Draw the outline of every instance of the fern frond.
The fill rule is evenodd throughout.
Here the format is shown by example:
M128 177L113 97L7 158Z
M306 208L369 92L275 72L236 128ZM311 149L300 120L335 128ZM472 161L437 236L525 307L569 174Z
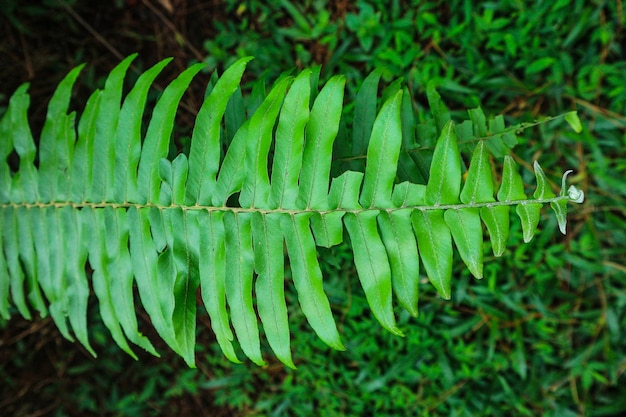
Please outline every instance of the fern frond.
M285 246L300 306L315 333L332 348L345 350L325 292L316 247L338 245L348 235L361 285L375 317L388 331L402 336L394 317L394 298L413 315L417 315L420 259L426 274L442 298L450 299L453 247L475 278L482 278L484 224L497 257L505 252L510 222L510 210L513 206L522 224L525 242L531 240L537 228L541 206L549 203L556 214L561 232L565 233L567 203L585 198L577 189L563 190L555 196L538 162L534 168L538 186L531 199L525 194L523 181L512 158L505 155L501 183L495 188L490 160L514 145L499 117L488 122L479 109L470 112L471 123L456 127L434 87L427 90L435 116L431 131L438 137L431 153L422 160L410 154L416 128L408 91L395 82L380 110L376 109L377 72L368 77L357 99L352 151L366 154L363 172L348 170L331 180L332 150L341 126L345 78L336 75L317 92L318 71L305 70L296 76L282 76L267 94L255 93L260 99L247 120L239 86L248 58L240 59L219 77L198 113L189 153L167 158L178 102L202 65L190 66L163 90L143 136L141 124L150 86L169 60L161 62L142 74L125 98L122 86L133 55L113 69L103 89L92 93L78 122L74 112L68 112L71 90L82 67L73 70L59 85L49 104L48 115L37 147L27 121L29 98L24 85L15 92L0 123L0 317L9 318L14 309L30 320L32 308L42 316L50 315L66 339L75 338L95 355L88 338L87 315L90 281L104 322L116 343L135 358L129 342L157 355L150 341L139 332L135 312L134 287L159 336L193 367L197 309L196 294L199 289L219 345L227 358L238 363L235 339L245 355L260 366L265 363L261 349L259 319L271 349L286 366L294 367L290 345L288 311L285 299ZM477 139L465 173L458 134ZM17 168L8 162L12 152L20 158ZM422 183L397 180L416 177L423 179ZM88 278L84 268L88 262L93 272Z

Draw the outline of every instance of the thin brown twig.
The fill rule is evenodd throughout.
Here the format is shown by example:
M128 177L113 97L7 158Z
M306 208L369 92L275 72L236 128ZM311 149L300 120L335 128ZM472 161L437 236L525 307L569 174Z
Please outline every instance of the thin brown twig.
M118 50L103 37L90 25L75 11L67 4L63 1L60 1L60 3L67 13L69 14L99 42L103 45L117 58L121 61L125 58Z
M103 44L117 59L121 61L125 58L120 52L103 37L87 22L74 10L71 7L61 0L60 3L67 12L69 14L88 32L99 42ZM197 115L197 111L190 106L183 102L179 102L179 107L187 111L194 116ZM156 83L152 86L159 91L164 91L163 87ZM137 73L141 72L135 65L131 65L130 68ZM192 51L198 52L194 48ZM190 49L194 47L190 47Z
M609 110L587 101L574 96L566 95L564 95L575 103L587 108L594 112L599 113L605 116L608 116L613 119L618 120L626 124L626 116L613 112ZM614 122L610 120L609 121L614 123L616 126L625 127L622 125Z
M177 38L183 41L184 46L186 46L199 61L203 61L204 57L189 41L183 34L179 32L171 21L159 10L147 0L142 0L142 3L154 13L165 25L168 29L172 31Z

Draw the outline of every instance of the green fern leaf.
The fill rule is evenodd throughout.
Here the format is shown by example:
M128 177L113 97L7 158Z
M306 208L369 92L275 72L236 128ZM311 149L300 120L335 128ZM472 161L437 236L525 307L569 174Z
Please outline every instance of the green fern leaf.
M0 123L0 315L8 319L14 311L31 320L31 309L43 316L50 315L65 338L78 341L95 355L88 336L87 314L90 280L103 322L120 348L136 359L131 344L158 356L151 342L138 330L135 290L158 335L192 367L194 363L198 289L220 348L228 359L237 363L236 344L255 364L264 365L259 323L274 354L288 367L295 367L291 352L285 285L294 285L301 310L317 335L333 349L345 349L326 295L316 247L338 245L348 235L358 276L374 316L388 331L401 336L394 314L394 299L412 315L417 315L420 266L443 299L451 298L454 246L472 275L481 279L483 266L483 223L487 229L495 256L505 253L512 206L521 220L525 242L536 233L542 205L550 203L565 234L567 202L582 202L585 195L574 187L565 191L565 174L557 197L540 165L535 162L536 190L529 199L512 157L506 156L496 199L491 160L516 145L501 117L487 120L481 109L470 110L470 120L456 126L432 84L426 90L435 118L424 126L416 126L408 90L397 80L384 91L385 100L379 111L376 98L380 73L371 73L357 96L352 152L365 158L340 175L330 178L334 142L342 135L345 77L333 76L318 92L319 68L281 77L266 95L264 79L256 83L249 100L244 100L239 85L249 58L241 58L219 77L214 76L194 127L189 155L182 153L171 160L167 158L178 102L203 65L192 65L165 88L153 111L144 134L142 124L150 85L170 60L161 61L141 75L125 98L122 86L134 54L120 63L110 74L103 89L92 93L79 120L69 108L71 90L82 67L72 70L53 94L38 147L30 132L27 116L29 101L26 84L15 92ZM465 173L461 152L473 146L474 150ZM286 281L285 247L293 281ZM17 168L9 163L12 153L20 159ZM427 145L422 155L415 136ZM94 272L84 273L87 262Z

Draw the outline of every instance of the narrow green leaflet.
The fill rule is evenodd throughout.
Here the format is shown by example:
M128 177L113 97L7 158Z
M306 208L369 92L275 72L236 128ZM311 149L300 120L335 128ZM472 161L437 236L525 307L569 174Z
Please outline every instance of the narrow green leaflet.
M28 320L32 319L26 300L24 289L24 283L25 277L19 262L19 251L16 242L19 242L17 228L17 219L15 215L15 210L13 207L3 208L3 232L4 242L3 240L4 254L6 257L7 269L9 273L8 280L10 283L10 290L12 302L17 308L22 317ZM45 275L41 275L45 279L49 278L49 274ZM47 262L47 258L42 262ZM39 238L36 242L41 241Z
M237 89L230 98L228 102L224 117L224 122L225 126L224 133L224 143L229 146L236 133L246 120L246 111L243 97L240 86Z
M0 143L0 203L5 203L9 201L11 194L12 171L9 165L7 159L13 150L14 144L10 117L14 110L18 105L14 103L26 100L26 109L28 108L29 98L26 92L29 84L24 84L16 91L10 99L8 108L4 114L0 119L0 137L4 138ZM28 128L28 123L25 124ZM0 250L0 257L2 255Z
M67 317L66 311L68 307L67 292L69 285L63 264L66 258L66 246L57 242L64 242L64 231L60 224L59 215L59 209L52 207L48 207L42 210L42 221L47 226L41 236L42 244L46 246L37 251L48 257L49 273L49 282L48 291L43 287L46 297L50 303L49 310L50 314L62 335L70 341L74 341L74 337L70 335L70 331L66 321Z
M274 86L267 97L256 110L255 114L251 117L248 132L250 136L247 140L246 158L244 163L246 174L239 202L245 207L261 207L268 200L270 188L268 169L268 156L274 125L278 116L287 89L293 80L291 77L286 77Z
M18 246L21 257L21 261L26 278L26 286L28 290L27 298L30 303L39 313L43 317L47 316L48 311L39 286L37 281L39 276L37 269L37 259L34 242L39 237L33 231L29 213L32 209L22 207L18 207L16 213L18 237Z
M427 95L428 102L434 118L436 127L438 132L442 132L445 128L446 124L450 123L451 117L450 112L441 98L435 87L434 81L430 81L427 85L426 91Z
M318 246L330 248L343 242L343 227L342 218L344 213L340 211L331 212L321 215L316 213L311 218L311 228L313 232L316 244Z
M293 82L286 96L281 110L276 133L274 156L271 177L270 203L273 208L280 208L294 209L298 191L298 175L301 170L306 125L309 119L309 98L311 90L311 70L305 70L300 73Z
M523 180L518 172L517 167L512 157L505 155L502 176L502 181L497 196L498 201L505 202L521 200L526 200L527 198L524 192Z
M337 209L357 210L361 209L358 198L364 175L362 172L348 171L338 177L333 179L329 195L329 201L332 208Z
M225 242L226 248L225 252L229 273L225 283L227 301L230 308L232 323L243 352L255 363L260 366L265 364L260 349L259 333L256 316L253 306L252 295L252 287L254 267L254 258L252 247L251 214L226 212L224 216Z
M241 168L241 161L245 159L246 149L246 141L248 137L248 131L249 121L246 121L236 133L226 154L220 170L211 204L218 207L225 206L229 197L233 194L241 190L245 178L246 170Z
M521 221L523 234L523 239L525 243L530 242L534 236L540 219L540 213L542 204L538 203L533 203L527 204L523 203L516 206L516 212Z
M450 209L445 211L444 215L445 221L450 230L456 246L462 259L474 276L479 279L483 277L482 271L483 269L483 238L481 221L478 208L467 208L463 209Z
M569 170L563 174L560 195L560 197L564 197L568 196L568 199L566 199L562 199L555 202L550 203L551 207L555 213L561 233L565 235L566 234L567 214L567 206L568 200L572 200L581 204L584 199L584 195L585 194L574 188L569 190L573 191L572 195L568 195L566 188L566 180L568 175L573 172Z
M496 257L502 256L505 250L509 235L510 211L510 206L495 206L491 207L487 206L480 209L480 216L487 228L492 246L492 251Z
M576 111L572 111L565 114L565 118L566 122L570 125L575 132L578 133L582 132L582 124L578 116Z
M199 252L199 271L202 299L211 320L211 326L223 353L230 360L236 363L240 362L234 350L232 343L234 336L230 327L229 315L226 305L226 292L225 288L226 276L225 233L223 219L224 212L213 212L201 211L196 219L197 227L204 232L200 233Z
M196 292L200 282L198 266L199 260L199 254L197 244L199 240L199 230L195 227L197 223L195 218L199 213L195 211L186 212L177 208L163 210L167 230L173 231L171 245L173 254L174 270L174 294L175 304L172 316L176 339L183 358L190 367L195 367L196 321ZM179 199L183 198L182 193Z
M98 117L102 92L97 89L89 98L78 124L78 136L74 150L74 154L70 173L70 183L69 187L70 191L69 199L74 202L79 203L87 200L87 195L91 193L90 186L93 180L93 172L92 167L94 154L93 150L96 133L96 125Z
M42 201L49 202L59 195L64 200L66 188L59 188L63 174L69 170L75 138L72 131L67 129L68 117L74 124L74 114L67 115L67 110L69 106L72 88L83 66L81 65L73 70L61 81L49 103L46 121L42 130L39 145L39 195Z
M281 228L281 214L275 213L264 215L256 212L252 218L253 239L255 250L255 269L257 276L255 288L258 312L268 341L277 358L287 366L296 369L291 357L289 327L284 291L284 265L283 236Z
M223 116L226 111L227 105L231 96L237 89L246 66L252 58L246 57L240 59L225 71L203 104L198 114L191 141L191 146L189 158L191 167L186 190L186 204L209 205L214 188L220 160L220 155L218 151L220 143L220 130Z
M495 201L494 196L493 180L491 172L491 166L488 159L489 157L486 147L485 141L479 141L474 150L466 180L460 195L460 199L462 203L467 204L490 202Z
M387 208L392 206L391 199L392 188L396 175L398 161L402 139L400 112L402 101L402 91L399 91L384 104L374 123L367 153L368 163L366 167L363 188L360 198L361 205L366 208L378 207Z
M372 210L356 214L348 213L344 218L344 223L352 242L355 264L361 284L373 313L382 326L394 334L403 335L396 325L392 304L392 295L391 272L385 248L378 234L376 219L379 211Z
M555 193L551 190L550 185L545 174L543 170L537 161L535 161L534 164L535 175L537 180L537 184L536 189L533 195L534 198L539 200L548 199L555 197Z
M129 249L129 235L128 212L121 207L114 210L104 210L104 218L106 242L106 258L109 262L109 269L112 273L110 286L111 296L115 302L116 314L127 338L132 342L153 355L158 356L156 350L147 338L139 332L134 303L134 280L131 257Z
M445 204L453 204L458 202L461 184L461 164L457 141L457 138L453 122L449 121L443 128L437 142L430 169L430 173L429 180L426 187L426 203L435 206Z
M157 202L160 183L158 172L158 166L160 159L167 156L170 137L178 104L183 94L194 76L203 68L204 64L195 64L182 73L166 87L156 105L149 123L142 148L140 160L137 173L138 193L141 202Z
M114 299L112 293L112 285L113 277L109 269L109 263L113 260L106 255L106 249L107 240L104 235L101 229L92 225L104 224L104 219L105 213L110 213L114 211L111 207L104 210L93 210L90 208L86 208L81 212L84 218L83 223L84 227L92 229L89 232L94 234L97 238L90 241L91 247L89 250L89 261L93 271L91 279L95 295L98 297L100 314L105 325L120 348L126 352L135 359L137 359L136 354L132 351L125 338L123 333L115 306L115 301L121 299ZM117 235L117 229L109 229L108 235ZM128 303L128 300L124 299L125 303L119 303L125 307ZM116 271L117 274L123 274L123 271ZM132 298L130 302L132 306Z
M6 148L3 152L7 155L3 159L5 170L0 181L0 194L7 193L12 189L19 193L23 201L30 203L39 200L38 189L39 174L34 163L37 151L27 119L27 113L29 105L29 97L26 93L27 84L17 90L11 99L9 108L3 119L3 126L6 119L6 127L7 131L2 137L7 139L1 140ZM18 171L11 181L9 169L6 163L6 157L10 152L12 143L20 159Z
M328 179L330 175L331 160L328 156L332 154L332 145L339 129L339 123L343 106L344 85L346 81L344 76L335 76L328 81L317 96L310 114L306 132L306 137L303 158L307 163L303 165L299 181L300 186L297 201L298 208L327 208Z
M442 210L430 211L426 211L416 210L412 216L413 227L417 238L418 246L423 264L429 279L438 292L441 297L445 299L450 299L451 292L452 256L453 252L452 245L452 240L449 228L445 222Z
M480 212L479 208L466 208L462 209L450 209L445 211L444 218L450 230L456 246L462 259L473 275L477 278L482 278L483 260L483 238ZM464 185L460 195L461 203L468 204L495 202L494 195L493 182L486 143L481 140L477 144L474 150ZM485 120L482 111L471 112L477 135L482 136L486 134ZM484 207L490 215L489 207Z
M400 304L413 316L418 316L419 264L419 257L416 239L414 233L406 233L407 230L412 230L411 215L413 210L408 208L389 212L385 211L381 212L377 219L391 268L392 285L394 293ZM395 207L415 206L423 204L424 186L405 182L395 186L392 197Z
M469 117L472 123L473 132L476 138L481 138L486 137L488 133L487 128L487 121L484 113L482 109L479 107L472 109L468 110Z
M9 310L10 302L9 295L10 297L10 285L9 272L7 262L3 251L0 250L0 275L7 278L0 280L0 317L4 320L9 320L10 316ZM3 233L3 228L0 228L0 245L4 246Z
M115 157L114 182L112 186L107 188L107 200L112 201L138 201L136 177L136 172L141 152L142 117L137 117L137 109L145 109L149 89L153 81L172 59L164 59L142 74L126 97L120 110L115 135L114 149ZM85 142L91 142L94 135L92 123L88 123L83 134Z
M318 261L314 242L309 230L309 214L299 214L297 215L281 216L282 227L292 270L294 282L301 308L309 323L321 339L330 346L338 350L345 350L334 321L328 300L323 289L322 276Z
M563 199L555 202L551 202L550 205L554 212L556 216L560 232L564 235L566 234L567 214L567 206L568 200Z
M512 157L506 156L504 160L504 165L501 185L497 195L499 201L509 202L510 201L520 201L520 204L516 205L516 212L521 221L523 233L524 242L527 243L531 241L537 229L540 217L541 203L527 203L527 197L524 192L524 187L522 179L520 175L517 171L516 165ZM541 193L546 193L548 189L544 181L541 187ZM543 174L542 170L539 175Z
M82 227L80 212L74 210L69 206L64 206L58 210L60 227L63 231L64 256L66 256L64 272L67 282L67 314L75 336L86 349L95 357L96 355L88 340L87 319L87 311L89 291L89 286L84 267L88 255L87 248L85 244L88 230Z
M168 293L161 291L162 284L157 270L158 260L157 248L152 238L150 230L149 208L128 210L129 238L133 270L143 307L150 316L152 323L156 330L163 339L174 351L179 352L171 318L174 306L174 296L172 292ZM159 270L163 269L159 265Z
M118 64L109 74L99 98L98 111L99 115L95 121L95 130L93 138L93 144L89 144L87 148L87 157L91 170L90 175L92 182L87 191L87 197L88 201L100 202L105 201L108 189L113 187L115 172L115 146L114 141L121 110L120 106L122 95L124 78L131 63L137 55L133 54Z
M379 82L382 72L374 70L366 77L357 94L355 105L352 141L352 156L359 156L365 155L367 151L372 130L377 113L376 111L377 105L378 88ZM358 165L353 167L358 169Z
M393 291L401 305L415 317L418 313L419 259L416 240L414 234L404 232L412 229L410 217L411 209L395 211L391 213L383 211L378 217L378 222L391 270L391 279Z

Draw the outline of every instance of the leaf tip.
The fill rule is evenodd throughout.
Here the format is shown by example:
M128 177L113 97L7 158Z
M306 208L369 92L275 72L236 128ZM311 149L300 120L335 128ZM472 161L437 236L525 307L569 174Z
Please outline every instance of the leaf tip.
M574 132L578 133L582 132L582 124L577 114L577 111L572 111L565 114L565 119L566 121L574 131Z
M341 340L337 340L332 343L329 343L329 346L334 349L338 351L346 351L347 349Z
M583 203L584 201L584 192L573 185L571 185L568 189L567 193L570 200L570 201L578 203Z
M397 336L404 337L405 337L405 334L396 326L394 326L391 330L390 328L391 333Z
M446 300L450 300L451 298L451 289L449 285L444 286L446 287L439 286L435 285L437 292L442 299Z

